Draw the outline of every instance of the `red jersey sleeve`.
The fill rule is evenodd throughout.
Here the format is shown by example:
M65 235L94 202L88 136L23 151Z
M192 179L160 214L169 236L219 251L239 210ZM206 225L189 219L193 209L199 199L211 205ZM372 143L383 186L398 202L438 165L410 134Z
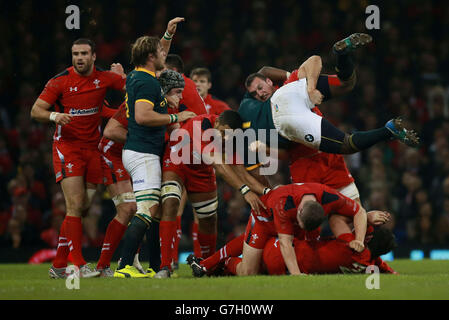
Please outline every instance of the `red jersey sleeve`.
M39 99L40 99L52 105L58 100L62 93L62 82L63 80L59 78L53 78L48 81L39 97Z
M325 210L326 214L335 213L346 216L351 217L356 215L360 208L359 204L355 201L345 196L334 189L330 188L331 187L324 186L321 202Z
M126 117L126 103L122 103L119 107L117 111L116 109L114 114L113 117L113 118L119 122L120 124L126 128L128 127L128 121Z
M206 107L204 101L199 94L196 89L195 83L190 79L183 75L185 82L185 87L182 96L183 96L179 104L179 113L186 110L194 112L197 115L207 114Z
M299 80L298 75L298 69L294 69L296 70L292 71L289 77L284 83L284 85L295 81Z
M105 74L105 76L109 79L110 83L110 88L117 90L123 90L124 86L125 88L126 81L126 77L122 77L122 76L110 71L106 71Z
M114 116L114 115L117 111L117 109L111 108L108 102L105 100L102 107L102 111L101 114L103 118L108 118L108 119Z
M273 217L274 223L277 233L287 234L294 235L295 233L294 225L292 221L296 215L296 207L291 208L287 205L289 200L287 196L283 196L275 200L276 202L273 204L272 202L269 206L273 211Z

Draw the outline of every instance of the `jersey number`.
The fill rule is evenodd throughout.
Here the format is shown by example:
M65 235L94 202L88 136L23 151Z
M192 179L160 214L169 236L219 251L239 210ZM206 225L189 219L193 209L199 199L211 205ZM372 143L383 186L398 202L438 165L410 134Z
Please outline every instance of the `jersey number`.
M126 118L129 118L130 117L129 112L128 99L128 95L126 92L125 98L125 102L126 114Z

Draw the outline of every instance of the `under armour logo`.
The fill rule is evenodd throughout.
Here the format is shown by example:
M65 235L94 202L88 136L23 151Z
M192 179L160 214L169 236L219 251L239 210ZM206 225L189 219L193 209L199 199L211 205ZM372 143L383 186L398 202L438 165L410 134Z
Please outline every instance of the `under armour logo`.
M70 92L75 91L76 93L78 88L76 87L75 87L70 87Z
M96 79L93 81L93 82L97 89L101 87L99 87L100 80Z
M305 140L308 142L312 142L314 141L314 137L310 134L308 134L305 136Z
M121 169L117 169L116 171L119 175L119 177L123 177L123 170Z
M169 159L167 159L163 162L165 162L165 166L168 167L171 162L171 160Z

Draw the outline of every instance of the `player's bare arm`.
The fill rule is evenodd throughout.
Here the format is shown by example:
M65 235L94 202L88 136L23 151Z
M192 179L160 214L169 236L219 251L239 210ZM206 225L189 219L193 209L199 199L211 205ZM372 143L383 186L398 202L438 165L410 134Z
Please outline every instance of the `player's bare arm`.
M264 154L269 155L274 158L276 158L280 160L287 160L289 157L288 151L284 149L274 148L268 146L264 143L258 140L257 141L253 141L249 146L249 150L252 152L261 152Z
M231 167L235 172L238 176L240 176L249 187L250 189L260 195L262 195L267 192L266 191L267 188L262 184L255 178L250 174L248 172L244 166L242 165L232 165Z
M245 200L258 215L260 212L260 207L266 208L255 192L251 191L251 190L239 176L233 170L230 165L222 163L224 162L221 155L213 154L203 154L203 156L207 162L211 163L216 171L216 173L220 176L232 187L238 190L240 190Z
M278 235L281 253L284 260L286 266L288 270L291 275L300 275L303 273L301 273L297 262L296 255L293 245L292 246L293 240L293 235L279 233Z
M110 68L110 71L119 75L124 79L126 78L126 74L123 67L120 63L113 63ZM126 89L126 84L125 84L122 90L125 91Z
M355 216L354 217L355 240L351 241L349 245L351 248L358 252L360 252L364 250L364 241L366 233L367 225L367 216L366 212L364 208L360 206L359 210Z
M166 31L160 41L160 43L165 53L165 55L167 55L170 49L171 43L173 37L176 32L177 26L177 24L186 20L182 17L176 17L168 22Z
M139 101L135 103L135 119L138 124L152 127L157 126L162 126L167 125L172 123L172 115L166 114L161 114L153 110L154 105L146 101ZM184 111L174 115L178 118L176 122L182 122L196 116L196 114L190 111Z
M34 104L31 110L31 118L37 121L42 122L50 122L52 121L59 125L63 126L69 123L72 119L72 115L64 113L55 112L47 111L50 109L51 105L43 100L38 98Z
M113 118L110 118L104 129L103 136L115 142L121 143L125 143L126 141L127 133L127 129L123 127L123 126L120 122Z
M307 89L310 99L315 105L320 105L324 97L316 88L317 83L322 67L322 61L320 56L314 55L309 58L299 67L298 72L298 79L305 78L307 79Z
M262 74L271 80L274 84L281 85L287 80L291 73L287 71L282 69L269 66L264 66L257 72Z

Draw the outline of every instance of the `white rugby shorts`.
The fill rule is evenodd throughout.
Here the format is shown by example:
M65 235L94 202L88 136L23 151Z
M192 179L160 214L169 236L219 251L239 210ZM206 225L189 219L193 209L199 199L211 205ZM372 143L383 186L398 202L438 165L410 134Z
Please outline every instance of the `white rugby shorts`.
M125 168L128 172L132 179L134 193L135 192L154 188L161 189L161 170L160 157L153 154L141 153L125 149L122 152L122 161Z
M321 125L322 117L311 111L315 106L311 101L307 91L307 80L305 78L292 82L283 86L276 91L271 98L271 108L274 125L279 134L289 140L303 144L315 149L319 148L321 140Z

